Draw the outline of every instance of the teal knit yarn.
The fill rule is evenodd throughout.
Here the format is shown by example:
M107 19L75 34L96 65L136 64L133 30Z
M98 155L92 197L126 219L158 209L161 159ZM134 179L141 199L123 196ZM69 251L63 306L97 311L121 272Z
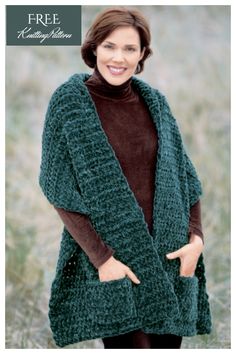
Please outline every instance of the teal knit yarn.
M143 213L128 183L113 149L103 129L94 104L84 82L89 78L89 74L75 74L53 93L47 110L42 139L42 157L39 180L43 192L50 203L67 210L79 212L89 216L93 226L102 239L115 250L115 257L130 267L141 281L139 285L134 284L127 278L105 282L100 282L97 269L92 265L87 256L64 227L63 231L55 277L52 284L49 305L50 324L56 344L61 347L85 340L117 335L141 328L146 332L162 334L169 333L184 336L211 333L211 315L207 291L203 253L199 258L194 277L184 277L179 275L179 259L168 260L165 255L188 243L188 229L190 208L199 198L202 192L201 185L194 167L185 150L178 127L165 98L159 91L152 88L141 80L133 77L131 82L146 102L158 133L159 143L155 179L155 187L153 211L153 230L151 236Z

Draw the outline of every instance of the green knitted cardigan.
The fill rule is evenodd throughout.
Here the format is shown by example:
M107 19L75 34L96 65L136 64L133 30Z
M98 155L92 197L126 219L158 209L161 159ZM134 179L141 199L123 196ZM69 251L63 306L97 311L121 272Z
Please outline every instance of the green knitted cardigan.
M199 198L202 192L200 183L194 167L186 153L176 121L171 112L165 97L157 90L152 88L141 80L133 77L132 84L143 98L147 105L158 132L159 142L155 179L155 188L153 210L153 231L151 235L141 209L128 183L113 149L103 129L94 104L84 82L89 78L90 74L76 74L54 91L47 110L42 139L42 159L40 169L39 183L48 201L58 207L88 215L94 228L104 241L115 250L115 258L128 265L141 281L139 285L134 284L128 277L121 279L104 282L100 282L97 269L93 266L88 257L64 227L61 242L55 277L52 283L49 305L50 324L56 344L61 347L77 342L122 334L137 329L142 329L147 333L165 334L170 333L182 336L211 333L211 317L207 291L203 255L200 255L194 277L179 276L180 259L168 260L166 254L179 248L188 243L188 231L190 208Z

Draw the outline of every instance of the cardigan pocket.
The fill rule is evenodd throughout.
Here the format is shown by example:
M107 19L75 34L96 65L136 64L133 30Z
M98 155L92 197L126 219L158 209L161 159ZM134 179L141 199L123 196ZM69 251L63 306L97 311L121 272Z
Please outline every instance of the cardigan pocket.
M86 281L86 299L87 315L90 320L96 323L109 325L115 323L120 323L136 316L136 310L134 301L133 297L132 282L128 277L125 277L120 279L116 280L102 282L98 280L92 281Z
M184 323L189 322L194 322L197 320L198 314L198 279L195 275L191 277L187 277L179 275L176 280L175 285L175 289L179 304L179 309L181 316L181 318Z

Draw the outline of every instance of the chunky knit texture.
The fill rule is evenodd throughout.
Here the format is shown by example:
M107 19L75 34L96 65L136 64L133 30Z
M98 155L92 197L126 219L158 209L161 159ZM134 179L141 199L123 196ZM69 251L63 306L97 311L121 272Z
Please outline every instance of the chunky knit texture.
M48 201L58 207L88 215L95 229L106 243L115 250L117 259L129 266L142 282L137 286L127 278L105 282L100 282L97 269L92 265L87 256L64 227L55 277L52 284L49 308L50 323L56 344L62 347L73 343L91 339L117 335L141 328L147 333L170 333L182 336L211 333L211 318L206 283L203 254L200 256L194 277L184 277L179 275L180 259L168 260L166 254L179 248L188 243L189 209L201 196L201 185L194 167L186 153L176 121L172 114L165 98L159 91L152 88L141 80L133 77L131 82L145 100L157 129L159 138L158 161L156 168L152 235L150 234L141 209L122 171L121 167L102 127L93 102L84 82L89 78L89 74L75 74L55 91L50 101L45 120L42 143L42 158L39 183Z

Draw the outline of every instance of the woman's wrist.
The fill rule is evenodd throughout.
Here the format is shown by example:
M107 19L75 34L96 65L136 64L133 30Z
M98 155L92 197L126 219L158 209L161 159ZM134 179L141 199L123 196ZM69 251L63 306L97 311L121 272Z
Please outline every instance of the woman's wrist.
M193 244L199 249L200 253L203 249L204 248L204 244L202 239L199 235L192 233L191 234L189 239L189 243L191 244Z
M113 255L111 255L107 260L100 265L99 264L98 270L102 269L100 268L103 267L105 265L106 266L111 263L114 259Z

